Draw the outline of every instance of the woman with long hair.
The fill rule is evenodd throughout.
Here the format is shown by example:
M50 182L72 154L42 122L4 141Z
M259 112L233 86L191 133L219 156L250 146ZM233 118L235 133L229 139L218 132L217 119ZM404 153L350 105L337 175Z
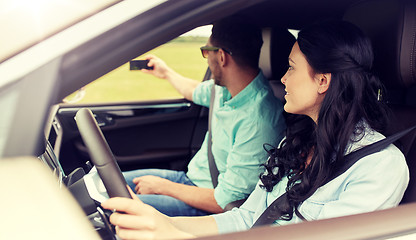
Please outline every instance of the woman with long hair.
M363 157L345 172L331 180L333 172L344 164L344 155L384 138L381 133L387 125L388 111L382 100L384 89L378 78L372 74L373 53L370 41L357 27L350 23L342 21L334 21L312 25L300 31L288 59L288 70L281 80L285 87L285 110L288 114L286 136L276 148L268 149L270 156L265 165L265 173L260 176L259 184L244 204L240 207L224 213L210 216L185 218L169 218L159 213L151 207L134 200L115 198L103 203L103 208L119 210L126 213L114 213L110 218L121 238L139 238L149 234L156 238L180 238L237 231L249 229L272 202L286 192L287 197L273 211L278 213L274 223L278 225L321 219L366 212L393 207L399 204L409 181L408 169L403 155L393 144L374 154Z

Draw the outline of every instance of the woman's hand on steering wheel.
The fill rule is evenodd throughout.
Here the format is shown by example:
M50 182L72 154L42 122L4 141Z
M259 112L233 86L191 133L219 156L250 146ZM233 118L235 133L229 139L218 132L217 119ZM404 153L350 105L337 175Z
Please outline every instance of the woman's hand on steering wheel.
M123 239L163 239L192 238L193 236L179 230L173 225L169 217L159 212L151 206L143 203L133 192L128 186L128 189L133 199L131 199L120 197L111 198L102 203L102 207L106 209L115 211L110 217L110 222L114 225L118 236Z

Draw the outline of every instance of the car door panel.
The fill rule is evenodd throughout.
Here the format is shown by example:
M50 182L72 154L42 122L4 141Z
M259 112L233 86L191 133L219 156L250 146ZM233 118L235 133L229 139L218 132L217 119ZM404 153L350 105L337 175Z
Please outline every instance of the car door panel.
M69 169L75 169L89 160L87 149L80 138L74 117L77 110L83 107L87 107L91 109L112 151L122 170L127 170L141 168L163 168L179 170L186 170L187 163L200 146L206 131L207 121L207 110L183 99L177 100L167 100L117 104L75 105L60 105L55 116L63 131L60 147L60 160L63 165L72 165Z

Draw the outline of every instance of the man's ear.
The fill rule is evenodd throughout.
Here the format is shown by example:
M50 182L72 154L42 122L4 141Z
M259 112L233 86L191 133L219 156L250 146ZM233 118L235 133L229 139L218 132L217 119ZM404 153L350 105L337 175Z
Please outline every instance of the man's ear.
M228 55L221 49L217 50L219 51L219 62L222 67L224 67L228 64L229 58L228 60L229 55Z
M324 94L328 90L331 80L331 73L326 73L324 74L317 74L318 94Z

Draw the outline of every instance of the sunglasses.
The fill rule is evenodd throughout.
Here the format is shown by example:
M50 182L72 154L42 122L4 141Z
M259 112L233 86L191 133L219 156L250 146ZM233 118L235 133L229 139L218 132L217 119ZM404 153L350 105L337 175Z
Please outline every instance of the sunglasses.
M225 52L229 54L230 55L232 55L232 52L225 49L219 47L209 46L203 46L199 49L201 49L202 56L205 58L209 57L208 56L208 52L211 51L217 51L221 49Z

